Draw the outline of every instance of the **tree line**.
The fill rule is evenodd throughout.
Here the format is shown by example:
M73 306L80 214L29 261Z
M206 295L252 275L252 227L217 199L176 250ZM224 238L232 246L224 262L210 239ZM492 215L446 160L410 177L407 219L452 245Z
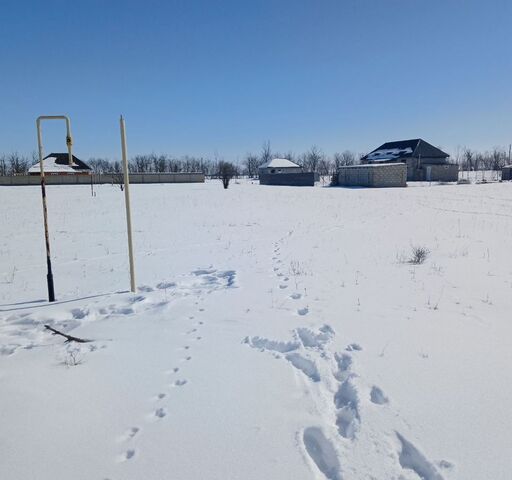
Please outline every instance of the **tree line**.
M313 146L306 152L295 154L291 152L280 152L272 151L269 142L265 142L258 153L247 153L241 161L234 163L215 158L211 159L186 155L178 158L168 154L141 154L131 157L129 161L129 171L136 173L185 173L200 172L210 177L219 178L228 163L235 177L240 176L257 177L259 167L274 158L286 158L302 166L304 170L316 172L323 176L329 176L336 172L340 167L358 164L362 155L349 150L328 155L323 152L319 147ZM457 149L456 155L450 159L458 164L463 171L482 170L499 170L505 165L510 164L510 151L497 147L489 151L482 152L464 147ZM39 160L35 151L30 157L15 152L7 154L0 154L0 176L26 174L29 168ZM93 157L86 161L95 173L122 173L122 161L105 158Z

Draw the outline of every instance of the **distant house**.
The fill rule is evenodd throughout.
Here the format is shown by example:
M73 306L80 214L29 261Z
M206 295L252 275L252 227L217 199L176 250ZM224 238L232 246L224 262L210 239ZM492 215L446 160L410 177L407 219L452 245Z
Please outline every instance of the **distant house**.
M368 164L405 163L407 166L407 181L458 181L458 165L449 162L449 155L438 148L421 139L412 139L403 141L387 142L361 158L361 164Z
M86 164L73 155L72 158L73 162L70 166L68 153L51 153L43 159L43 164L45 175L92 175L92 169ZM29 175L40 175L40 163L38 162L30 167L28 171Z
M304 172L301 166L287 159L276 158L259 167L259 180L261 185L299 186L314 186L316 180L318 182L318 174L314 172Z
M507 181L512 180L512 165L507 165L502 168L502 175L501 179Z
M259 167L259 174L267 174L290 173L301 173L303 170L301 166L287 159L275 158L266 163Z

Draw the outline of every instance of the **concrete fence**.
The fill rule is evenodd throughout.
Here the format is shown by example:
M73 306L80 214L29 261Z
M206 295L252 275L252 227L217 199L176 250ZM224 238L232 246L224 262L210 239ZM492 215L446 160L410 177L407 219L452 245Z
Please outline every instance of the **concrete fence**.
M146 184L169 183L204 183L205 177L203 173L130 173L130 184ZM96 184L118 184L123 182L124 174L94 174L92 175L46 175L45 180L47 185L72 185L81 184L85 185ZM40 185L40 175L17 175L15 176L0 176L0 186L9 186Z
M343 186L385 187L406 187L407 169L406 164L402 163L396 163L394 164L370 164L340 167L338 171L338 185Z

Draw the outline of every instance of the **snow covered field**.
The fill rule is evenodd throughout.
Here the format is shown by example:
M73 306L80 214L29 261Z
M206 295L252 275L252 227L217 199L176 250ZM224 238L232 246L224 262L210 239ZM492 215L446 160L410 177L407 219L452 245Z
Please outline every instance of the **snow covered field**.
M162 480L245 479L507 480L511 478L512 330L512 184L413 186L403 189L367 189L266 187L244 182L223 190L219 182L190 185L133 185L132 198L138 293L129 293L123 196L118 187L98 186L95 198L85 186L49 186L49 212L57 303L46 304L46 274L40 194L38 187L0 187L0 478L12 480ZM412 245L428 247L430 254L424 265L408 264ZM92 342L68 343L44 330L45 324Z

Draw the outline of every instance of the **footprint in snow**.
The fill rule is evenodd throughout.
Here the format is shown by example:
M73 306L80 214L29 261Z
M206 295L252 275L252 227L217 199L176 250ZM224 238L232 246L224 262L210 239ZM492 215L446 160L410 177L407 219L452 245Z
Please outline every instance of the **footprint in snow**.
M346 351L361 351L362 349L362 348L359 344L355 343L351 343L353 344L349 344L346 348Z
M183 379L181 380L176 380L173 384L173 386L178 387L179 387L183 386L187 384L187 380Z
M382 405L386 404L390 401L389 400L380 388L376 386L372 386L372 388L370 394L370 398L371 402L375 404Z
M309 308L307 307L303 307L305 308L298 309L297 312L299 315L304 316L308 314L309 312Z
M166 396L166 394L164 393L160 393L156 395L157 399L157 400L161 400L165 398Z
M411 470L417 474L419 478L426 480L444 480L444 478L438 471L433 463L429 461L423 453L414 445L406 439L400 434L400 433L395 432L401 445L401 449L399 453L399 463L403 469Z
M142 285L138 287L138 290L142 292L146 292L148 293L153 291L155 290L151 287L146 285Z
M298 293L294 293L290 295L290 298L296 300L297 300L301 298L302 298L302 294Z
M303 431L303 443L307 453L318 469L328 480L342 480L342 477L340 473L340 463L336 452L332 444L325 436L321 429L317 427L309 427Z
M167 412L165 408L159 408L154 412L154 416L158 418L164 418L167 414Z
M138 427L132 427L125 432L122 436L118 438L118 441L123 442L131 440L140 430Z
M284 284L280 284L279 287L280 289L284 289L288 288L288 285Z
M133 458L134 458L136 451L135 453L135 449L128 449L120 455L119 460L121 462L129 460Z
M176 287L176 283L174 282L162 282L156 285L157 289L162 290L164 290L170 288Z

